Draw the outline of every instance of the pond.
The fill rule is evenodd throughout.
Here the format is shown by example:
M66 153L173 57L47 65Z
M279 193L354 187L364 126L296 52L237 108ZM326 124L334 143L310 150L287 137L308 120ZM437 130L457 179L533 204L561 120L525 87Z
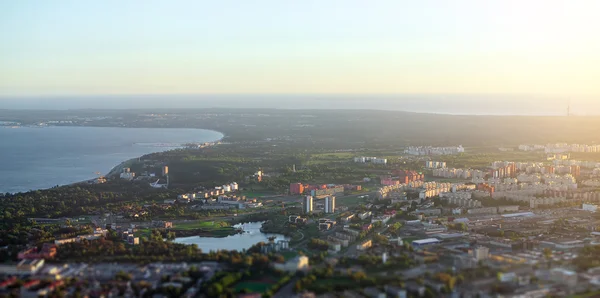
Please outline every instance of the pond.
M234 227L243 229L243 233L229 236L222 238L196 236L176 238L174 242L185 244L196 244L203 252L222 250L236 250L240 251L249 248L253 245L260 242L268 242L270 237L276 237L275 242L282 240L290 240L289 237L280 234L264 233L260 231L263 222L250 222L252 223L247 223L235 225Z

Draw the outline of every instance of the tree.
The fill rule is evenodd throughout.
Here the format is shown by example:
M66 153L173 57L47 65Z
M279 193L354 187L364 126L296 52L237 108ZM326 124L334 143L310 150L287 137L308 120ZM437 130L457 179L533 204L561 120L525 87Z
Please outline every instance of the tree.
M361 271L354 272L351 276L354 281L358 281L366 279L366 277L367 277L365 273Z

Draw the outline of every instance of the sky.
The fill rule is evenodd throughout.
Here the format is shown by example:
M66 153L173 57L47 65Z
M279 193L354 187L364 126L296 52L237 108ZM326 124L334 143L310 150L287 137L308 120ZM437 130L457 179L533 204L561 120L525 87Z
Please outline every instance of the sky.
M47 1L20 0L16 1L0 1L0 96L15 96L131 94L534 94L563 97L600 95L600 17L600 1L554 0L452 0L390 1L320 0L286 1L282 0L220 1L107 0L99 1L61 0Z

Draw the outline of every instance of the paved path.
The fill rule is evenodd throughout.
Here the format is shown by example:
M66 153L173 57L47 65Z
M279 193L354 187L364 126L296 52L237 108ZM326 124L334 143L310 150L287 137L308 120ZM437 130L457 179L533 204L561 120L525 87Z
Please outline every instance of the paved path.
M287 284L282 287L281 287L279 291L272 296L275 298L288 298L293 297L295 296L294 289L296 283L298 279L294 276Z

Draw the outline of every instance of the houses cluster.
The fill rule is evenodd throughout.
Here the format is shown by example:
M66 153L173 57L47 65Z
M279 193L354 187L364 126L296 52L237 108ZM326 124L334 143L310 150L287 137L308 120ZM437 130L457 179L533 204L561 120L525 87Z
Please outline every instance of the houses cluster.
M188 287L188 291L182 292L182 297L193 297L197 294L199 285L203 282L202 278L198 280L180 274L190 269L192 265L196 267L206 279L212 277L218 268L218 264L212 262L194 263L196 264L177 263L163 264L155 263L143 265L107 263L85 264L46 264L41 260L36 263L31 262L22 266L34 266L39 269L29 274L27 279L20 279L18 274L5 278L0 283L0 294L13 293L20 297L51 297L65 293L69 296L73 296L73 293L79 292L83 297L133 297L137 296L133 289L134 284L141 283L150 288L141 290L138 294L142 296L149 290L160 290L170 288L184 289ZM131 281L123 281L118 279L119 273L125 273L131 277ZM5 290L12 288L11 293ZM171 276L166 280L164 276Z
M354 162L357 163L368 163L385 165L388 162L387 159L383 158L373 157L366 157L362 156L360 157L354 157Z
M466 149L461 145L457 146L443 147L421 146L411 146L405 149L404 153L411 155L450 155L464 153Z
M446 201L450 204L459 206L460 207L466 207L470 208L481 207L482 205L480 201L472 199L472 192L466 191L460 191L456 192L443 192L439 194L440 199Z
M202 204L195 206L201 210L220 210L237 209L256 208L261 207L264 205L255 198L247 198L244 196L229 195L231 196L221 195L216 198L201 199L200 201Z
M341 228L343 229L338 229L334 233L327 236L326 240L329 246L329 250L333 252L339 252L343 248L349 247L353 243L358 239L360 232L346 227Z
M557 143L552 144L540 145L539 144L531 145L519 145L518 149L522 151L543 151L547 153L555 153L578 152L588 152L586 153L595 152L600 152L600 145L579 144Z
M67 243L80 242L83 240L87 240L89 241L98 239L102 237L105 237L108 231L109 230L98 228L96 228L92 234L82 235L77 236L75 237L63 239L58 239L54 241L54 244L58 246L62 245Z
M425 161L425 168L430 169L446 168L447 166L446 162L435 161L427 160L429 161Z
M336 224L336 221L331 219L323 218L322 218L318 220L318 226L319 230L329 230L333 228Z
M425 177L424 173L419 173L415 171L401 170L396 170L392 172L392 175L386 175L380 177L380 181L381 185L389 186L392 185L407 184L411 182L420 181L424 181Z
M288 218L288 222L296 224L306 224L308 220L307 218L304 218L300 216L296 215L290 215Z
M206 199L238 191L239 187L235 181L231 183L220 186L215 187L212 189L201 192L195 193L189 193L178 195L177 202L188 203L194 200Z
M322 198L326 196L330 196L342 194L346 191L358 191L362 190L361 185L356 185L346 184L342 185L334 184L324 184L314 185L299 183L291 183L289 189L289 193L292 195L299 195L308 194L314 197L318 198Z
M432 174L435 177L449 178L466 179L477 179L484 178L486 174L484 171L471 169L453 168L436 168L438 169L433 169Z
M377 190L377 199L386 199L392 197L397 197L401 198L406 197L406 191L416 189L421 187L425 183L419 180L420 181L415 181L407 183L399 184L388 185L381 187Z
M36 247L27 249L18 253L18 260L29 259L53 259L57 252L57 245L49 243L43 243L41 250Z

